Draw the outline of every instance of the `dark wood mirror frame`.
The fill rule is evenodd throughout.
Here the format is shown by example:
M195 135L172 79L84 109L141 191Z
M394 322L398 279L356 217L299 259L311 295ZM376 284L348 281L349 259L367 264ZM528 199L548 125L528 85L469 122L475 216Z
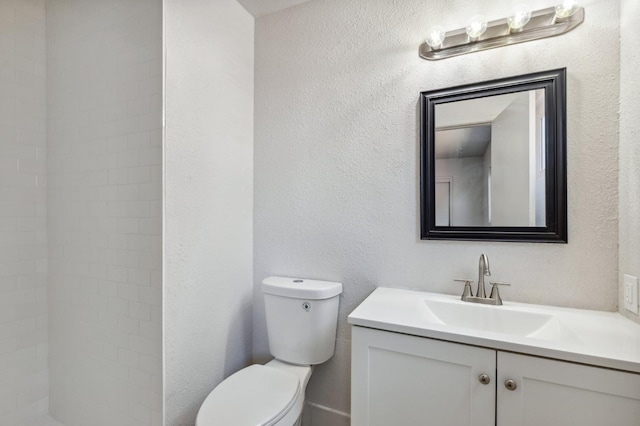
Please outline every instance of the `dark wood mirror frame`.
M421 131L420 135L421 153L421 188L420 193L421 221L421 239L440 240L495 241L528 242L567 243L568 239L567 223L566 110L566 68L529 74L432 91L422 92L420 97L421 111ZM546 118L545 122L546 146L545 154L546 168L546 222L544 227L508 227L436 226L435 211L435 107L439 104L538 89L545 89L545 100Z

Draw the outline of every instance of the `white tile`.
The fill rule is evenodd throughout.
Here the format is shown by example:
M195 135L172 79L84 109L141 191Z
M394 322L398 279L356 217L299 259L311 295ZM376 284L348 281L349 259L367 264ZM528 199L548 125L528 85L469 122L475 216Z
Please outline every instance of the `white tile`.
M37 130L14 132L0 125L0 134L6 133L14 143L30 147L43 147L47 141L48 179L36 182L12 175L16 187L48 188L51 208L48 213L50 296L54 312L51 357L52 376L50 405L53 413L68 426L91 424L95 426L140 424L161 425L161 379L159 306L161 302L161 256L158 248L161 231L161 108L161 1L145 1L120 7L108 2L71 0L66 2L47 2L47 32L53 42L48 47L47 73L49 118L47 139ZM42 210L26 203L9 207L11 213L21 208L25 218L33 207L33 219L19 222L0 220L0 232L31 231L35 242L42 238ZM44 71L36 57L26 56L16 66L30 71L30 78L11 76L17 84L29 82L38 88ZM24 97L12 89L17 113L30 107L40 97L32 93ZM36 173L41 157L23 156L22 170ZM15 286L7 285L0 290L15 291ZM42 114L42 109L34 108L34 114ZM42 293L34 292L31 296L37 299ZM22 118L21 126L30 122ZM43 16L38 12L28 16Z
M46 140L45 89L43 75L36 76L36 63L45 63L43 47L45 27L42 13L35 13L34 2L4 1L0 3L0 95L0 116L0 221L0 294L0 407L0 424L28 424L32 417L46 413L48 384L46 363L39 355L47 344L47 308L42 265L46 263L46 218L41 214L46 203L46 193L43 186L37 187L37 176L46 174L46 156L38 154L38 147L44 147Z

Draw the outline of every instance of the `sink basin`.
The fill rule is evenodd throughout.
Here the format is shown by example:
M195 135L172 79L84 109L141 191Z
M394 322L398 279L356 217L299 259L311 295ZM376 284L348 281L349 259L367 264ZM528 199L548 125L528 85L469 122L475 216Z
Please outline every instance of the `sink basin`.
M427 298L424 303L430 321L446 325L490 332L555 340L561 337L560 329L557 319L552 315L544 313L529 312L504 306L496 306L475 304L454 300L443 300Z
M640 326L616 312L605 312L521 303L506 300L502 306L484 305L461 301L459 296L401 289L379 287L371 294L349 315L348 320L352 325L494 349L562 360L640 373Z

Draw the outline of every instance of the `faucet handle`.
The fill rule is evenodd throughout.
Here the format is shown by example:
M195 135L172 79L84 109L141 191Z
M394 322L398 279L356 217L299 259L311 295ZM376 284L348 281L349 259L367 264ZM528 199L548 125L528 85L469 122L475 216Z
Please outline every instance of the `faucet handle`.
M469 279L454 279L455 282L461 282L465 284L462 296L461 295L461 300L466 301L467 299L468 298L473 296L471 286L473 280Z
M511 286L511 284L510 283L502 282L489 282L492 286L491 292L489 298L492 299L496 300L496 304L499 305L503 305L502 300L499 293L499 286Z

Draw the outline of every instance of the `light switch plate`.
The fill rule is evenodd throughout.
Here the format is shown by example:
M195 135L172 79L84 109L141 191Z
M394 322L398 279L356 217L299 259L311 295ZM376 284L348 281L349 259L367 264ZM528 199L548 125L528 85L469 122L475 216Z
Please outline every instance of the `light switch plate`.
M625 274L624 277L624 308L629 311L639 314L638 297L638 277L633 276Z

